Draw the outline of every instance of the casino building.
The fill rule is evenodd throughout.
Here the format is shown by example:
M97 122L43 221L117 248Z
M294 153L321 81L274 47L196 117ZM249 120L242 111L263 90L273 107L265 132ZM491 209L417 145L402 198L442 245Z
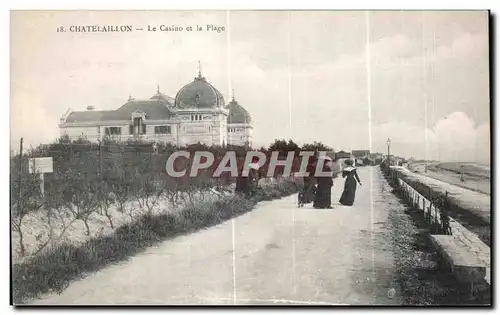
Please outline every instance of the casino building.
M238 103L233 96L230 102L226 103L221 93L203 77L200 70L197 77L191 82L182 87L173 98L160 92L159 86L156 93L148 99L137 100L129 97L128 101L116 110L96 110L90 105L86 111L73 111L69 109L61 118L59 126L61 136L66 135L73 139L77 139L83 136L94 143L107 137L123 141L132 138L140 138L147 141L169 142L178 146L182 146L199 142L208 145L223 145L228 144L244 146L251 146L253 126L249 112Z

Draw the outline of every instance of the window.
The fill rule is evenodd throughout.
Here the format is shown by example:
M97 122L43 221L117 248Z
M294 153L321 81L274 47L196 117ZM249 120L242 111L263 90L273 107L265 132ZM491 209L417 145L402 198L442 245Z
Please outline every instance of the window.
M155 134L171 134L171 126L165 125L163 126L155 126Z
M146 126L144 123L142 118L140 117L134 117L133 122L132 132L129 133L132 134L145 134L146 132Z
M105 130L105 135L121 135L121 127L106 127Z

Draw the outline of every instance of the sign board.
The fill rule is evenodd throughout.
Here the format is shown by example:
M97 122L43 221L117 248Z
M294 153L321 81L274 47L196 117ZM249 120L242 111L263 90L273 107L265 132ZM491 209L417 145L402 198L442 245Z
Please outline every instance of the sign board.
M53 171L53 158L51 157L42 157L40 158L30 158L29 161L29 172L32 173L52 173Z

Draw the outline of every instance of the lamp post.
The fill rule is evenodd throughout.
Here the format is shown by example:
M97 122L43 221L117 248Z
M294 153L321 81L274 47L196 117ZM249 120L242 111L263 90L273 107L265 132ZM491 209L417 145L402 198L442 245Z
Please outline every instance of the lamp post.
M388 166L390 166L390 148L391 140L392 139L388 138L386 144L387 142L387 149L388 155L387 153Z

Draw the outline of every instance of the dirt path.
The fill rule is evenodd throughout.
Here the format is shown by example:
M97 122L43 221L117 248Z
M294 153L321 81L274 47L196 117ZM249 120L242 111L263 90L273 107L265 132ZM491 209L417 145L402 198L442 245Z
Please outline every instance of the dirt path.
M394 281L392 252L384 225L387 220L387 207L382 203L374 203L374 195L379 193L382 177L375 174L376 168L367 167L358 169L363 185L358 189L356 204L352 207L340 206L337 201L342 191L343 179L336 179L332 194L335 208L331 210L314 210L310 204L300 210L296 205L297 195L275 201L260 203L255 210L235 219L197 233L167 241L120 265L111 266L69 286L61 295L50 295L31 304L259 304L400 304L400 299L392 294Z

